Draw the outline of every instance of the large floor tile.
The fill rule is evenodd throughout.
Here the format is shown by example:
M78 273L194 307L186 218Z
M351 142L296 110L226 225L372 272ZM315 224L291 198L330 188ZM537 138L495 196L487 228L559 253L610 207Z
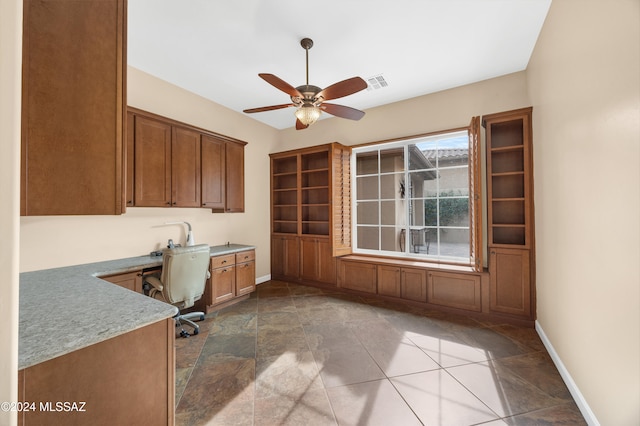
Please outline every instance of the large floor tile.
M378 319L371 321L361 321L351 324L354 333L374 360L388 377L433 370L441 367L422 350L384 319Z
M573 401L572 397L567 387L561 377L550 356L545 352L537 352L528 354L501 359L497 363L540 389L550 395L569 401Z
M479 328L469 328L465 330L460 330L455 333L461 340L468 342L472 346L485 353L488 359L496 359L523 354L532 350L522 346L515 341L489 328L481 327Z
M451 374L464 386L501 417L512 416L557 405L565 402L546 393L500 365L496 362L491 360L484 362L449 368L447 371Z
M350 327L342 323L320 323L316 324L308 324L303 326L307 341L311 350L322 350L320 349L338 350L344 348L356 346L361 346L360 342Z
M505 418L504 420L507 425L520 426L537 426L542 425L565 426L581 426L587 424L576 405L572 402L531 412L517 416Z
M214 363L225 362L238 359L251 359L255 358L256 352L256 340L255 335L243 333L235 335L213 335L208 337L202 349L199 362Z
M280 355L290 352L296 353L308 351L309 349L302 326L299 325L294 327L287 326L275 327L268 327L259 329L257 335L257 342L256 355L258 359L268 357Z
M280 355L261 359L257 362L256 369L256 398L268 398L281 397L295 400L301 397L310 390L319 390L323 389L323 385L313 357L311 352L302 352L300 353L287 353Z
M313 354L325 387L327 388L381 379L385 377L385 375L368 353L361 345L338 349L324 349L313 351Z
M277 396L266 398L256 398L255 405L255 426L272 426L276 425L289 426L328 426L337 425L332 409L324 389L310 389L298 398L294 398L286 396Z
M228 312L219 314L211 325L209 331L209 335L232 335L254 333L257 326L257 313L236 313L229 311Z
M442 367L449 367L479 362L489 359L489 354L484 351L452 334L441 333L435 336L422 334L408 333L409 338L416 346L420 348Z
M421 424L418 419L395 389L387 379L333 388L327 390L328 395L338 423L342 426L361 425L378 425L382 426L397 425L408 426Z
M497 419L498 415L490 409L480 400L453 378L444 369L389 379L423 423L427 425L471 425Z
M251 405L253 404L254 394L255 360L239 360L216 364L198 363L194 369L176 410L176 414L183 412L219 411L232 402L242 400Z

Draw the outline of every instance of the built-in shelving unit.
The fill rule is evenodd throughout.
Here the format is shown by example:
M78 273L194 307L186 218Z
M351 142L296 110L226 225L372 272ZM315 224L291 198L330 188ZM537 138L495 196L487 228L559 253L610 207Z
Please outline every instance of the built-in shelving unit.
M527 212L529 194L527 188L529 177L525 175L525 171L529 173L527 162L529 155L529 151L525 145L525 125L529 125L525 116L510 118L506 121L489 122L490 130L487 137L488 150L487 161L490 180L488 187L488 191L490 202L488 207L490 224L489 231L489 245L528 246L527 229L529 218Z
M272 232L277 233L294 234L298 234L298 167L297 156L281 158L272 160Z
M305 154L301 154L301 169L300 173L301 189L301 234L308 235L318 235L329 236L329 213L330 209L329 196L330 192L329 183L329 151L320 152Z
M346 169L343 158L349 159L350 149L337 143L323 145L279 153L271 154L272 260L272 277L279 279L290 279L323 283L335 285L335 256L338 251L350 252L350 233L344 230L351 225L343 221L351 216L337 216L331 211L344 203L345 191L348 191L348 161Z
M518 110L484 116L483 123L486 129L488 234L491 311L510 314L531 319L535 316L534 257L533 170L532 161L532 108Z

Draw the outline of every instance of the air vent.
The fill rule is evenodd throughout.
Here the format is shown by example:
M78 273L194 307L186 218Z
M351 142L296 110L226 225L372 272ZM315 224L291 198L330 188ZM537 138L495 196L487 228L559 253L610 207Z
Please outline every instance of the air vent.
M367 78L367 84L368 82L367 90L376 90L381 89L388 86L388 84L382 75L381 74L379 75Z

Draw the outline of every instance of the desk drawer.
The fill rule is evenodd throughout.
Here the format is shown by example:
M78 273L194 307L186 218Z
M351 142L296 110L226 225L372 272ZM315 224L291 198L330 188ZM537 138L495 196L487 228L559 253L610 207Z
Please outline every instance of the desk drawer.
M223 267L230 266L235 264L235 254L230 254L228 255L216 256L211 258L211 269L215 269Z
M255 260L255 250L248 250L250 251L245 251L236 253L235 256L235 262L237 263L241 263L248 262L254 260Z

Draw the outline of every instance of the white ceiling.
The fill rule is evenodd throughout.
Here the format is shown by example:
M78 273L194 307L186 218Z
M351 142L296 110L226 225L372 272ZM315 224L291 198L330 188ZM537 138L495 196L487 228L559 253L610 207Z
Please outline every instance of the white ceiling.
M362 110L523 70L527 65L552 0L323 0L319 1L283 0L128 0L128 63L132 66L236 111L249 108L288 103L290 97L257 77L259 72L274 74L295 87L305 83L305 52L299 41L306 36L314 40L314 46L309 52L309 83L323 88L356 75L366 79L381 74L389 86L378 90L366 90L332 102ZM294 108L280 110L251 114L253 118L280 130L295 125Z

